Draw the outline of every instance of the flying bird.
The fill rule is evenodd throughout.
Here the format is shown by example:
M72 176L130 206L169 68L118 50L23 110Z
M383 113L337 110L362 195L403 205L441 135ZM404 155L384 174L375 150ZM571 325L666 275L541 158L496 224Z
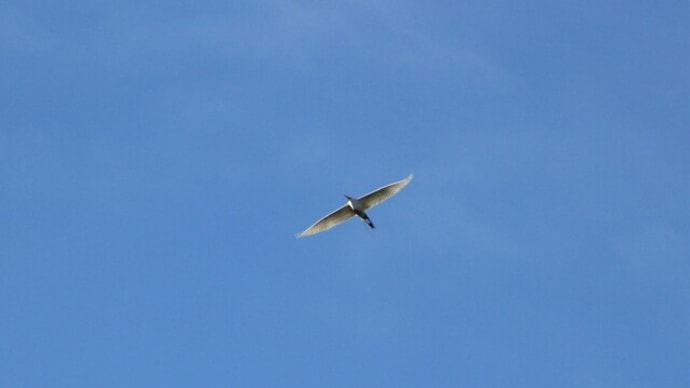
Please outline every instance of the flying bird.
M373 229L375 226L369 217L366 213L367 210L383 202L396 194L413 180L413 174L410 174L407 178L390 184L377 189L359 198L355 198L345 195L347 203L338 209L322 218L297 236L298 238L313 235L327 230L346 221L356 215L360 217Z

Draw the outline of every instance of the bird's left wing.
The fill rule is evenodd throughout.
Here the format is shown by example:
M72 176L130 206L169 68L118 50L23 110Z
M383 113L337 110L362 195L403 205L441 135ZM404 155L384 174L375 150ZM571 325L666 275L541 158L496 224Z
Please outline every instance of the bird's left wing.
M311 226L297 236L298 238L311 235L325 231L349 219L355 215L354 211L350 207L347 203L344 206L327 215L319 220Z
M407 185L408 185L413 178L413 174L411 174L406 178L404 179L385 186L375 190L365 195L358 200L364 205L364 210L371 208L379 204L398 193L401 190Z

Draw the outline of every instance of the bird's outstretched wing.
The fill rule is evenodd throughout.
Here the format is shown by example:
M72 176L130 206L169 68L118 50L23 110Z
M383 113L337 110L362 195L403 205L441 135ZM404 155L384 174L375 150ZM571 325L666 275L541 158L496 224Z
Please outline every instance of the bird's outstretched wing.
M364 206L364 210L369 209L383 202L396 194L406 186L413 178L413 174L410 174L407 178L391 184L384 186L373 191L363 196L359 200Z
M350 207L347 203L345 205L331 213L322 218L315 223L297 236L297 238L311 235L325 231L349 219L355 215L354 211Z

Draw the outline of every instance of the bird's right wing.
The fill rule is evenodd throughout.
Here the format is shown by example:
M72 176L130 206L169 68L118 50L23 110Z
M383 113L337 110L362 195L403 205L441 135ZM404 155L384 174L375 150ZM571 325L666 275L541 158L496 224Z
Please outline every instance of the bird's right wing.
M406 178L404 179L385 186L375 190L372 192L365 195L358 200L364 205L365 209L366 210L375 206L395 195L407 185L408 185L413 178L413 174L411 174Z
M327 215L319 220L311 226L297 236L298 238L307 236L322 232L327 230L349 219L355 215L354 211L350 207L347 203L344 206Z

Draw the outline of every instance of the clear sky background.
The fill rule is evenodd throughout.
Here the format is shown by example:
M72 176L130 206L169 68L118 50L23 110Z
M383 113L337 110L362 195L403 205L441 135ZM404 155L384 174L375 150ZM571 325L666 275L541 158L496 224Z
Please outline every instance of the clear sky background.
M9 1L0 2L0 387L227 387L231 386L548 387L690 387L690 3L686 1L285 1ZM316 236L296 240L295 235L344 202L343 194L358 195L413 173L416 179L397 196L369 212L377 228L372 230L356 219Z

